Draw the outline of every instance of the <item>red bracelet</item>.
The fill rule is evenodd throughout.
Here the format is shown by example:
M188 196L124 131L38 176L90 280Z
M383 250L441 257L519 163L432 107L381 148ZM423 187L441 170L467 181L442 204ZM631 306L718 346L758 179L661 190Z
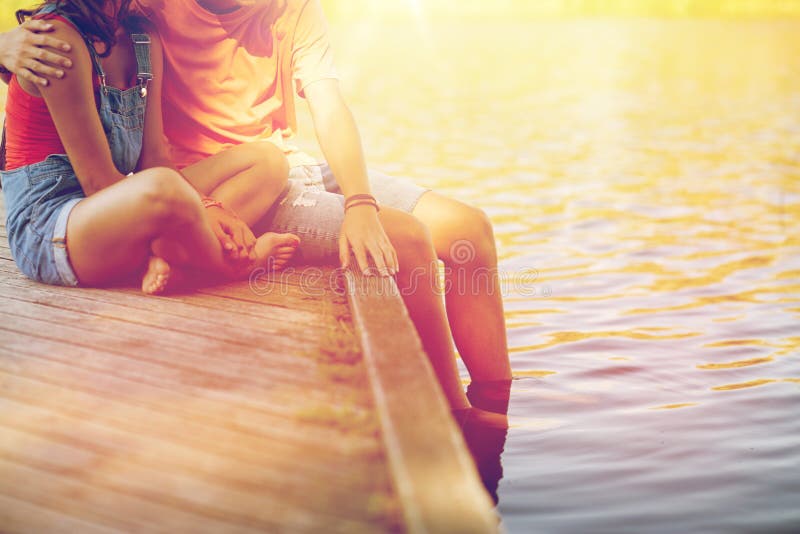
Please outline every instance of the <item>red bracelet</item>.
M380 210L380 208L376 201L372 200L359 200L361 201L356 201L346 204L344 208L345 212L349 209L355 206L364 205L368 205L373 206L378 213Z
M345 198L345 205L349 204L352 201L366 200L370 200L377 203L377 201L373 195L369 194L355 194Z

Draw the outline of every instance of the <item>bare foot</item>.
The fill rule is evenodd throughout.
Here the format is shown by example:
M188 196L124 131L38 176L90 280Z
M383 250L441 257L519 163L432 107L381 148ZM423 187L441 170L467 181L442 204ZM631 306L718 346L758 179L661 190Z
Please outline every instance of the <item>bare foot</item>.
M454 418L462 429L469 427L477 427L501 429L508 429L509 425L507 415L495 413L471 406L467 408L452 410Z
M157 256L150 256L147 267L142 279L142 291L146 294L153 295L157 295L164 292L170 279L171 269L169 265L164 259Z
M278 271L284 268L294 254L300 242L300 238L293 234L287 233L280 234L276 233L266 233L258 238L254 248L256 255L255 266L265 266L269 271Z

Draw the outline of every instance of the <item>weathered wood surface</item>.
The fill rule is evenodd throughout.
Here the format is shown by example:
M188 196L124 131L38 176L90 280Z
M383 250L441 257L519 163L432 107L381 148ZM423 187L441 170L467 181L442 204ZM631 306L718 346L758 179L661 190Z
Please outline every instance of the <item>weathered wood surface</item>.
M357 331L330 269L287 273L273 278L224 285L166 297L145 297L136 289L63 289L30 282L16 270L6 239L3 206L0 202L0 532L210 531L363 532L492 532L498 524L399 296L376 288L387 280L350 277L347 286Z
M290 273L280 285L261 280L251 289L247 282L225 285L179 296L146 297L133 288L108 290L55 288L31 282L18 272L9 252L3 225L0 234L0 531L106 532L111 531L254 531L365 532L402 530L363 361L349 321L345 298L332 292L327 277L314 283Z
M386 453L407 530L414 533L435 532L482 533L497 531L499 522L491 501L479 478L460 432L450 414L446 399L438 387L434 372L427 359L416 331L402 326L411 322L393 279L362 276L349 271L346 276L353 319L359 336L376 402Z

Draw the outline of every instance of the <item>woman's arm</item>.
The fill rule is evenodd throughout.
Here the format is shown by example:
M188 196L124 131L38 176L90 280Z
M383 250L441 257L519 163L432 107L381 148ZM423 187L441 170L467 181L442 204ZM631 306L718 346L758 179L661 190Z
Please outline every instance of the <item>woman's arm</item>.
M154 29L149 32L151 40L151 65L153 77L147 88L148 94L145 117L143 146L141 155L138 163L137 170L142 170L158 166L174 168L170 152L170 146L164 134L162 108L163 66L163 50L160 38Z
M124 178L114 165L108 141L104 132L97 110L93 85L93 69L91 57L82 37L73 27L61 21L53 20L53 37L68 43L72 49L69 55L74 67L68 71L62 79L54 80L46 86L36 86L24 80L20 81L22 88L32 94L41 94L44 98L62 142L84 192L88 196L111 185Z

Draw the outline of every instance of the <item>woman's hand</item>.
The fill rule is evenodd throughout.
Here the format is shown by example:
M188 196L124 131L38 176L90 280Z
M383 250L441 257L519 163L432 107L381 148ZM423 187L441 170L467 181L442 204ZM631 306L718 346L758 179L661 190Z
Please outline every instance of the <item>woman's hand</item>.
M62 78L64 74L63 68L72 68L72 61L59 52L68 52L72 49L69 43L44 34L53 30L53 25L45 20L29 20L19 26L0 35L0 64L19 77L40 86L48 86L48 78Z
M346 210L340 234L340 259L343 270L349 266L351 248L356 258L359 270L365 275L369 274L369 264L367 256L371 257L379 273L383 276L395 275L398 271L399 267L396 253L387 236L378 218L376 209L372 206L363 205L361 206L354 206Z
M219 206L211 206L206 209L207 216L212 229L219 240L223 249L230 259L237 261L252 260L256 259L254 248L256 239L251 229L236 214Z

